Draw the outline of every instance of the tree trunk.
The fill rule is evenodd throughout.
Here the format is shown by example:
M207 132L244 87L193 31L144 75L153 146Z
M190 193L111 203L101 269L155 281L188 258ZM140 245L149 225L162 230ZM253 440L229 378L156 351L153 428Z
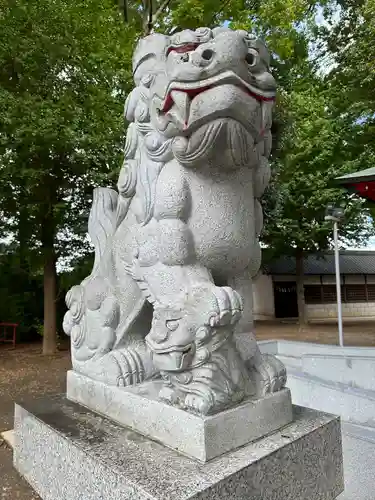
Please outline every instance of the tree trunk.
M30 313L31 311L30 304L27 298L31 290L31 272L29 264L28 255L30 253L29 246L29 227L30 223L29 221L28 206L21 201L19 208L19 215L17 233L18 242L19 272L17 276L19 291L21 289L26 299L20 302L18 312L19 316L13 320L22 323L21 328L27 327L34 322L34 318ZM22 191L21 200L25 200L26 198Z
M303 326L307 324L307 318L305 301L304 286L304 266L303 268L304 260L304 255L303 250L297 249L296 258L296 278L297 294L298 314L298 318L300 326Z
M56 306L56 269L55 256L53 251L46 252L44 267L44 318L43 341L43 355L50 355L55 353L57 349Z
M29 234L29 217L27 208L27 205L23 205L23 207L21 202L19 209L18 229L17 233L19 246L19 262L20 270L25 274L28 279L29 276L29 269L27 257L28 252ZM21 197L24 199L27 197L22 193Z
M56 223L53 212L53 205L56 201L55 199L56 195L55 186L53 179L47 178L44 185L45 190L46 202L42 207L41 241L43 248L44 270L44 317L43 340L43 355L49 355L54 354L57 349L56 306L56 292L57 284L56 261L56 256L54 247L56 231Z

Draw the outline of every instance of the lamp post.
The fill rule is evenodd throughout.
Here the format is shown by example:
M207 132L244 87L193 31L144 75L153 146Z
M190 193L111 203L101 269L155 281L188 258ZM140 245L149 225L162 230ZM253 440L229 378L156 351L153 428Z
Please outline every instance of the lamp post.
M340 269L339 258L338 233L338 226L339 222L343 219L344 215L344 210L341 208L337 208L332 205L328 205L326 210L325 221L333 221L334 246L335 262L336 284L337 298L338 328L339 332L339 344L342 348L344 346L343 333L342 308L341 291Z

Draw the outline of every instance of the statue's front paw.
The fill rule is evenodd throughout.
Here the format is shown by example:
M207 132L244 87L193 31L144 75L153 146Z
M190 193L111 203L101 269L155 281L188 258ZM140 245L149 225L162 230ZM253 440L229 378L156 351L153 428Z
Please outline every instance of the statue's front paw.
M283 363L274 356L269 354L262 354L259 361L252 366L252 369L255 381L257 393L259 396L263 396L268 393L273 393L281 390L286 384L287 378L286 369Z
M122 349L114 350L99 358L91 361L87 366L90 371L89 375L93 378L101 381L109 385L113 385L121 387L126 387L139 384L151 376L153 371L152 366L148 366L150 361L144 350L133 348L120 348Z
M172 405L176 404L178 400L178 396L174 388L169 386L164 386L159 393L159 398L169 404Z
M241 296L236 291L229 287L215 287L212 289L217 302L217 315L210 317L210 327L220 326L233 325L237 323L242 316L243 308L243 302Z

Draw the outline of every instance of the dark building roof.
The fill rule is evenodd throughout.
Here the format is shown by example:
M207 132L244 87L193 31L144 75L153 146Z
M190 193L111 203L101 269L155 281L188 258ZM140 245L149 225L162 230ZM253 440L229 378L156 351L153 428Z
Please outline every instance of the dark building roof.
M348 275L359 274L364 275L375 274L375 251L342 251L340 254L340 273ZM328 252L318 255L309 255L304 261L304 275L334 275L335 271L334 252ZM281 275L296 275L296 265L294 257L283 257L269 263L265 267L266 274Z
M374 181L375 179L375 167L372 167L367 169L353 173L349 174L336 178L336 181L340 184L352 184L357 182L370 181Z

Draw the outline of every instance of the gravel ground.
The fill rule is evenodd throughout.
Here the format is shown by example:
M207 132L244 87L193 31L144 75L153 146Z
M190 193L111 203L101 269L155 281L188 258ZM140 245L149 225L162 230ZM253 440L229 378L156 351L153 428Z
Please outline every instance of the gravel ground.
M19 346L14 350L0 345L0 432L13 428L14 401L21 401L34 395L49 394L65 391L65 382L66 372L70 367L70 355L68 351L60 352L54 356L41 356L41 346L37 345ZM14 469L12 463L12 451L0 439L0 500L34 500L40 499Z

